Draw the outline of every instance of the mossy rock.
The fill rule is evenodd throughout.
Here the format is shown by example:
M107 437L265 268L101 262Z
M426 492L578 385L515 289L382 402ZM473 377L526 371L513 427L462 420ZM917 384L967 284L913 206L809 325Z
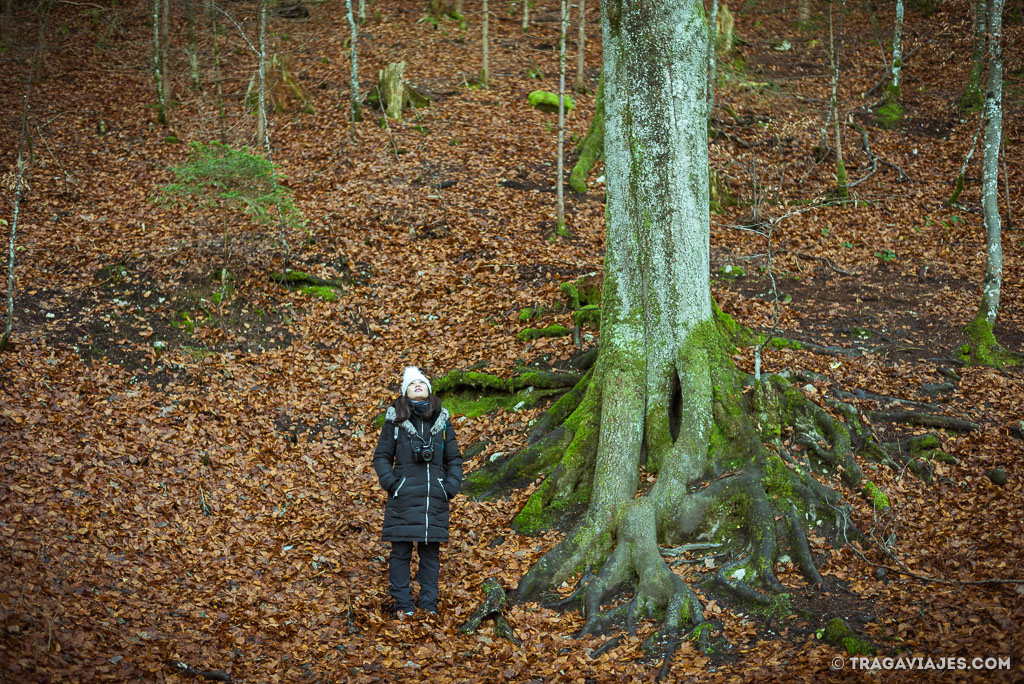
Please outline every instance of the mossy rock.
M744 268L730 264L725 264L720 267L718 273L721 278L729 280L738 280L748 276Z
M876 651L875 647L867 640L859 636L840 618L833 618L827 625L823 631L822 638L828 643L837 648L845 650L848 655L874 655Z
M942 450L942 445L940 437L935 433L926 433L928 434L913 437L908 440L907 444L907 448L912 457L932 461L937 461L949 463L955 463L957 459Z
M894 130L900 127L904 118L904 110L897 102L890 102L883 105L876 110L876 119L880 127L889 130Z
M876 509L881 510L886 509L890 507L890 502L888 496L876 485L871 480L866 480L864 486L864 494Z
M559 94L541 90L537 90L530 93L528 97L530 106L543 112L550 113L557 113L559 109ZM567 93L564 97L564 107L567 112L575 109L575 104L572 98Z
M602 276L594 273L579 277L574 281L563 282L560 286L562 293L566 296L568 309L574 311L589 306L600 306L601 298Z

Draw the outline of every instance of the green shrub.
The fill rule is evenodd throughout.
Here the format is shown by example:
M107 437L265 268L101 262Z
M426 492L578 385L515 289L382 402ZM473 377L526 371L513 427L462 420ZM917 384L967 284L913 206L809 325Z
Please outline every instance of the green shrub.
M305 221L300 211L295 207L290 189L281 184L283 177L275 173L274 166L263 157L213 142L208 145L196 142L191 144L189 160L183 164L169 168L175 177L175 181L161 187L153 201L164 204L183 204L187 199L197 198L202 206L223 206L242 210L262 224L277 220L277 208L279 204L284 222L291 227L301 227Z

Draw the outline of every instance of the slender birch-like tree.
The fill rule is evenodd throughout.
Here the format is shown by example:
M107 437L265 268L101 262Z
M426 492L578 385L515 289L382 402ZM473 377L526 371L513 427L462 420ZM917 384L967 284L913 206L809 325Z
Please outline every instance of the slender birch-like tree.
M151 7L151 17L154 36L153 47L153 67L157 98L157 118L159 123L166 126L168 124L167 113L168 100L167 96L168 90L165 84L167 77L165 69L166 64L163 59L164 52L162 48L161 14L162 0L152 0Z
M481 53L481 60L482 64L481 68L480 81L482 86L487 87L489 83L489 4L488 0L482 0Z
M845 0L841 0L840 6L839 35L837 40L835 35L833 17L833 9L831 1L829 7L829 35L831 78L831 109L830 114L835 126L834 130L836 161L836 184L835 193L838 198L848 198L848 179L843 156L841 129L842 125L839 115L838 93L839 71L839 65L843 28L843 16L845 8Z
M556 187L557 201L557 234L562 234L566 231L565 222L564 193L564 151L565 129L565 83L566 61L566 47L569 18L569 0L560 0L561 15L560 20L559 63L559 96Z
M977 0L973 4L973 20L972 61L965 89L960 101L960 108L964 111L976 111L982 108L984 101L983 84L982 86L986 57L986 47L987 43L986 26L988 13L986 0Z
M350 27L350 98L351 120L354 123L361 120L361 113L359 89L357 45L359 32L357 23L353 15L352 0L346 0L346 11L348 20Z
M986 266L978 312L965 331L970 362L1000 366L1011 360L994 338L993 329L1000 307L1003 266L1003 255L1001 241L1001 220L998 204L999 157L1002 139L1002 91L1003 69L1002 42L1002 19L1004 0L987 0L988 74L984 108L985 124L983 144L981 204L986 240Z
M585 61L586 27L585 0L579 0L579 4L578 19L579 23L577 45L577 62L576 77L574 85L574 90L579 93L585 93L587 89L585 79Z
M28 118L32 87L34 83L36 70L43 48L46 28L49 17L50 4L48 0L43 0L38 7L39 24L37 41L33 57L28 64L22 101L22 108L19 131L18 154L13 173L6 176L3 188L13 193L12 221L0 221L4 225L9 226L8 252L7 256L8 266L6 309L7 317L3 333L0 337L0 352L4 351L10 343L13 334L16 242L22 199L27 187L26 178L28 163L26 152L29 143Z

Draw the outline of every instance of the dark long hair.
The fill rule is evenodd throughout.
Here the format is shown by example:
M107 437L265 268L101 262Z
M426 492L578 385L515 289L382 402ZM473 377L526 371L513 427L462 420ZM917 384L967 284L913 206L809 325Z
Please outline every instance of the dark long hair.
M396 399L393 405L396 411L396 423L400 423L408 419L412 414L410 400L404 395ZM427 411L424 420L433 420L439 413L441 409L441 400L431 392L427 398L428 404Z

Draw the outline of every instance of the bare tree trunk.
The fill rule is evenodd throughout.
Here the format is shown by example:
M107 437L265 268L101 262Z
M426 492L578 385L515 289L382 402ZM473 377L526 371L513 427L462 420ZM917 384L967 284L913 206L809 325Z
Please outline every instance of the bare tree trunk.
M213 42L214 69L215 87L219 125L219 139L222 144L227 144L227 136L226 113L223 95L223 80L219 50L219 29L217 19L217 11L214 6L214 1L210 0L208 7L211 23L211 30Z
M351 30L350 43L350 62L351 66L350 85L351 117L351 121L354 123L361 120L361 111L359 97L358 64L357 53L358 30L356 21L354 20L352 6L352 0L346 0L346 11Z
M162 83L163 89L163 100L166 106L171 106L173 99L170 83L169 58L170 53L169 42L169 23L170 7L169 0L162 0L162 10L160 18L160 31L161 35L160 48L161 53L160 58L163 75Z
M29 141L28 126L28 116L30 99L38 58L42 50L49 13L49 2L43 0L39 7L39 22L37 42L33 59L29 62L23 97L20 130L19 150L14 175L7 189L14 191L13 213L9 235L8 248L7 319L4 332L0 339L0 352L6 349L11 339L13 332L16 240L21 201L26 187L25 177L27 168L26 153ZM14 0L8 0L9 5Z
M902 37L904 14L904 0L896 0L895 9L895 22L893 36L892 59L892 76L888 94L891 102L898 102L900 98L900 81L902 62Z
M266 107L266 40L267 0L259 0L258 5L258 64L257 68L258 88L257 119L257 140L263 141L268 139Z
M489 83L489 4L488 0L482 0L482 36L481 40L482 52L482 65L480 79L481 86L487 87Z
M806 25L810 18L810 0L798 0L797 15L797 19L798 25Z
M185 0L184 4L185 8L187 24L187 42L186 51L188 56L190 71L190 82L192 90L197 91L201 89L201 76L200 72L196 30L195 10L191 0Z
M585 4L585 0L579 0L579 11L578 15L579 19L577 50L577 63L576 80L574 86L575 91L581 93L586 93L585 72L585 50L586 34L585 27L586 21Z
M524 32L528 31L529 27L529 12L531 4L531 0L522 0L523 4L523 10L522 31Z
M838 81L840 48L842 40L842 34L843 12L845 8L845 0L842 0L840 6L840 23L838 41L835 37L833 27L833 15L831 2L829 8L829 27L831 70L831 113L835 126L836 170L836 195L841 198L848 198L848 180L843 158L841 136L841 124L838 105Z
M716 79L717 28L718 0L713 0L711 14L709 22L708 57L707 104L707 120L709 125L713 118L714 98L714 90Z
M366 21L366 0L358 0L358 20L360 26L364 25Z
M984 95L982 91L982 77L984 72L986 45L986 0L978 0L973 3L974 11L974 25L972 51L972 65L960 104L961 111L974 111L982 108L984 100Z
M979 315L983 315L990 326L994 325L1000 305L1002 273L1001 223L998 205L998 162L1001 144L1002 126L1002 48L1001 41L1004 0L989 0L987 28L989 39L989 68L985 104L986 126L984 136L983 159L982 196L981 202L986 235L987 260Z
M564 155L565 111L565 82L566 60L566 42L569 19L569 0L560 0L561 15L560 22L561 27L559 49L559 102L557 166L556 182L557 204L557 233L562 235L565 231L564 184Z
M153 67L158 101L157 106L157 117L160 124L166 126L168 122L166 112L167 102L165 97L166 89L163 83L166 77L162 60L161 35L161 21L160 17L162 0L152 0L152 22L154 35L153 52Z

